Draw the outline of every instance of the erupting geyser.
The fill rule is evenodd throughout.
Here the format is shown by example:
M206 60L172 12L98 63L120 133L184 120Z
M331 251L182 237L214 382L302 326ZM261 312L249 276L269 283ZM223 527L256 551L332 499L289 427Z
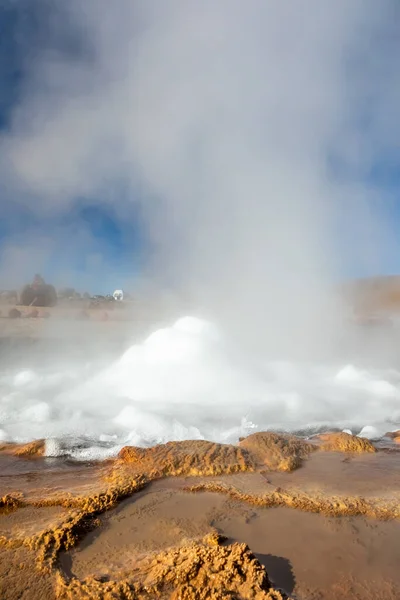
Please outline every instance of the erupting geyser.
M144 446L171 440L204 439L221 442L233 442L254 430L314 431L326 427L347 428L368 437L378 437L391 429L397 429L400 418L398 403L400 391L400 374L395 371L370 372L351 365L336 365L244 360L238 351L230 352L222 332L210 323L196 317L183 317L172 326L155 331L142 342L134 344L116 361L95 373L87 365L69 366L63 372L50 370L49 366L37 369L3 373L1 377L0 434L3 440L27 441L47 437L47 454L65 454L84 459L114 455L126 443Z

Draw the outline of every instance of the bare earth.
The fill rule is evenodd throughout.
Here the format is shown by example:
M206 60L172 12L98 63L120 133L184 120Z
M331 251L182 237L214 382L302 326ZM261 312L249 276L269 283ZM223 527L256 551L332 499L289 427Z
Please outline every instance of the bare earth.
M125 447L116 460L99 464L75 464L43 457L43 442L22 446L4 444L0 451L0 599L8 600L97 598L102 599L205 599L209 598L260 599L296 598L302 600L391 599L400 598L400 544L400 456L395 446L377 451L371 443L343 434L323 435L311 444L297 438L267 433L256 433L232 447L206 442L175 442L147 449Z

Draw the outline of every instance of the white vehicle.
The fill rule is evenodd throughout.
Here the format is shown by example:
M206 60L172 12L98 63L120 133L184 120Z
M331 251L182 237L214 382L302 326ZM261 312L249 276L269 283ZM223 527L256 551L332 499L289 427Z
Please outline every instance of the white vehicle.
M122 290L115 290L113 294L113 296L114 300L119 301L123 301L123 299L124 295Z

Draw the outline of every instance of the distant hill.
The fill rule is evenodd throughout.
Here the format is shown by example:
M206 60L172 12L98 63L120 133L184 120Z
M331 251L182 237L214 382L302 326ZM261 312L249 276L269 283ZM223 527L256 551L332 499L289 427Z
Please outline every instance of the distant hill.
M387 315L400 314L400 275L392 275L390 276L379 276L346 282L342 287L345 297L353 307L356 315L362 316Z

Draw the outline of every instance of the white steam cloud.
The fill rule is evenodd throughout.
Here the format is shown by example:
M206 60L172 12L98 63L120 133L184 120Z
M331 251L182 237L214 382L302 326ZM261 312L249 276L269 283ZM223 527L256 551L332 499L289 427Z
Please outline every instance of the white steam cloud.
M260 0L205 0L119 1L117 7L104 0L73 0L48 4L48 28L53 42L61 34L74 41L78 50L63 53L43 41L26 56L28 75L9 130L1 136L0 147L9 187L40 214L66 213L78 196L98 197L100 202L112 202L122 219L128 212L127 202L111 191L123 181L130 189L129 202L141 203L151 245L147 276L179 291L185 291L205 313L230 326L252 343L261 337L264 343L302 346L317 334L331 312L325 301L346 263L380 265L392 243L375 191L366 178L375 160L393 151L398 138L399 121L393 125L400 93L400 77L396 69L396 43L390 32L397 8L392 0L283 2Z
M332 290L344 274L380 269L397 250L389 221L391 193L378 182L382 166L391 170L398 160L400 77L398 63L400 43L396 30L400 18L398 0L247 0L46 0L36 0L41 7L43 30L26 49L23 85L9 125L0 135L0 177L8 199L28 205L40 223L57 218L60 228L47 234L8 240L0 260L0 276L42 268L59 243L65 241L65 263L58 265L61 273L72 273L77 254L92 252L88 258L94 278L104 279L103 256L85 233L63 228L63 219L81 198L111 206L120 220L129 220L137 204L148 243L142 250L142 280L157 298L166 291L185 301L199 319L182 319L134 344L108 367L86 364L86 357L58 366L37 356L37 367L24 363L24 371L0 373L0 439L51 438L46 451L53 455L68 453L88 437L100 447L100 455L115 454L123 443L145 444L191 437L233 441L257 427L297 430L302 428L349 427L358 434L368 424L377 437L399 424L399 372L387 369L385 353L375 344L382 362L378 370L348 362L344 351L328 362L325 352L341 341L341 307ZM91 443L77 454L82 458L93 457Z

